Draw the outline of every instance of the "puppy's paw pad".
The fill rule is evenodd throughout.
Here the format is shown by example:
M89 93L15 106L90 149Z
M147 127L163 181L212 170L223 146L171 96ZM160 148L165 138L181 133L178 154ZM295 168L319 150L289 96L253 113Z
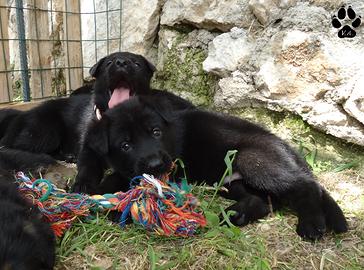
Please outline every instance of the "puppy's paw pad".
M335 14L332 18L331 23L333 27L339 29L338 33L338 37L341 38L353 38L356 36L356 32L353 28L358 28L361 24L361 16L358 16L352 7L353 6L347 6L349 7L342 6L337 13L337 17Z
M341 28L342 26L342 25L339 19L334 15L332 19L332 26L335 28Z
M361 24L361 16L359 16L359 17L355 19L352 23L352 25L354 28L358 28Z
M341 218L333 220L334 219L327 220L327 225L328 229L329 229L336 233L343 233L348 231L348 225L345 219Z
M230 221L235 225L240 226L244 226L261 218L262 218L268 214L270 210L269 205L260 198L255 196L248 196L241 200L237 202L226 209L226 212L231 210L235 212L230 218Z
M323 216L319 216L315 217L311 217L303 219L300 219L298 223L296 232L297 230L298 235L305 239L307 239L313 241L320 239L326 231L326 229L325 220Z
M242 226L247 225L246 217L244 213L240 213L236 212L235 214L230 217L230 219L231 223L237 226Z

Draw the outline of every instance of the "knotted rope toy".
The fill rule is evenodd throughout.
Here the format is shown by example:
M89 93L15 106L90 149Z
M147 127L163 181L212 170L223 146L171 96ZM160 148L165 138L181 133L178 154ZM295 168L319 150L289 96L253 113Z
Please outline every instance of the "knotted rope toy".
M202 213L197 209L199 204L197 199L190 193L191 188L184 179L179 186L175 183L157 179L150 175L144 174L131 180L132 188L126 192L118 192L113 194L95 195L91 196L84 194L72 193L68 193L61 189L59 189L49 181L44 179L31 179L21 172L18 172L16 177L20 192L35 205L37 206L51 226L56 236L60 237L72 224L78 217L91 218L93 213L114 210L122 213L120 217L120 226L123 227L128 216L131 214L133 222L141 225L148 230L156 233L159 235L191 236L195 234L198 228L206 226L206 220Z

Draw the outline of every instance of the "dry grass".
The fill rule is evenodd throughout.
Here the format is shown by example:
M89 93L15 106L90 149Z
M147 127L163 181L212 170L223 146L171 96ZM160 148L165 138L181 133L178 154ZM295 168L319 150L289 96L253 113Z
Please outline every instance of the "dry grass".
M212 237L208 236L208 230L201 233L195 237L186 239L159 237L148 233L133 224L122 230L102 217L91 223L78 222L59 243L57 269L186 269L355 269L363 269L364 265L364 175L354 170L347 170L339 173L327 172L319 173L318 179L331 193L340 204L348 218L350 229L347 233L340 235L327 234L323 239L315 243L302 241L295 232L297 217L286 211L279 212L257 223L241 228L242 234L236 238L222 232ZM211 191L196 186L195 190L206 198L211 197ZM225 200L220 199L216 203L215 208L219 203L228 204Z

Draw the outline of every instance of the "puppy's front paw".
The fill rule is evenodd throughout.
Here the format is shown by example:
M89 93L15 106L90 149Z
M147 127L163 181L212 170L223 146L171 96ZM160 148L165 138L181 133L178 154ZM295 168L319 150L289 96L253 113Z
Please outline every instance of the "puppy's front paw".
M306 217L302 218L304 217L299 218L299 221L297 226L297 230L298 235L305 239L313 241L320 239L326 231L325 217L322 215L316 215L314 216Z
M247 196L243 199L237 202L226 209L226 211L232 210L236 212L230 217L230 221L235 225L239 226L243 226L262 218L269 214L270 210L269 205L261 198L256 196L250 195L252 196Z

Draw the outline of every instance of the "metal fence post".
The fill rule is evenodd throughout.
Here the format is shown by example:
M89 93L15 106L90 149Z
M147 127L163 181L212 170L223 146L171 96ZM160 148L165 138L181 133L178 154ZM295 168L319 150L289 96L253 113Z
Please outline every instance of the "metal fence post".
M23 1L21 0L16 0L16 12L17 26L19 42L20 63L21 67L22 86L23 90L23 101L30 101L30 92L29 83L28 70L27 53L26 48L25 27L24 20L23 5Z

